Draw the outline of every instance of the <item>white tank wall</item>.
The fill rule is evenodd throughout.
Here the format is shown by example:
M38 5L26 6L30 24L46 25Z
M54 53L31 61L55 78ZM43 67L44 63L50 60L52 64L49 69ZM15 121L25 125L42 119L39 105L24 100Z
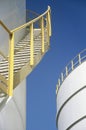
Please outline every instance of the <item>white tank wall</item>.
M26 84L26 80L23 80L25 81L21 81L23 82L19 85L18 86L14 91L14 94L12 98L4 107L0 112L0 130L26 130L26 86L25 88Z
M1 0L0 3L0 20L3 21L6 26L11 30L25 23L26 21L26 0ZM9 42L8 37L9 37L7 32L1 27L1 24L0 26L0 51L4 51L5 54L8 54L8 50L7 52L9 46ZM15 32L15 39L16 43L19 39L21 39L22 36L24 32L24 31L24 30L20 32L22 33L17 32L16 34Z
M75 70L72 71L64 81L60 87L60 88L57 95L57 116L59 111L60 110L61 108L60 114L59 113L58 120L58 130L65 130L72 124L81 118L85 116L86 116L86 87L83 86L86 86L86 62L83 62L82 64L78 66ZM80 121L75 125L70 129L72 130L86 130L86 117L81 121ZM78 93L74 95L74 96L70 98L75 92L77 92ZM82 88L83 88L82 90L78 92L77 91L81 89ZM63 105L63 107L62 110L61 107ZM65 104L64 106L63 104L65 103ZM69 97L70 99L68 100ZM66 101L66 103L64 102Z
M0 113L0 130L25 130L26 124L26 93L26 80L24 80L14 91L14 95L12 99L8 102L8 104L4 106L4 107ZM1 19L10 30L23 24L26 20L26 0L1 0L0 3L0 21ZM8 35L4 29L0 26L0 51L5 52L3 53L7 54L9 45L8 40ZM16 33L15 36L16 42L21 38L24 33L24 29L19 35L19 31L16 36ZM0 106L0 111L1 109L1 104Z

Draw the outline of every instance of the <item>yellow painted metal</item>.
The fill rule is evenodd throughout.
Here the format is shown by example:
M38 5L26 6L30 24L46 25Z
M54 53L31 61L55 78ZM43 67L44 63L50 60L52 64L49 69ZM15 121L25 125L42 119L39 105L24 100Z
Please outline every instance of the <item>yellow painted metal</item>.
M50 16L51 10L49 10L48 13L48 18L49 30L49 36L51 36L51 14ZM49 7L48 6L48 8L49 8Z
M50 41L49 32L49 17L47 12L46 19L46 24L47 34L47 38L48 46Z
M50 17L51 13L50 15L51 11L49 5L47 11L46 10L43 14L32 20L27 23L24 24L10 31L5 25L2 21L0 21L0 25L8 32L9 36L9 55L8 59L1 51L0 54L7 60L9 60L8 74L8 78L7 83L6 82L5 78L4 80L0 75L0 77L2 80L3 81L4 81L8 87L9 88L5 88L2 84L1 87L2 85L1 89L10 96L14 95L13 94L14 80L14 33L27 27L28 25L30 28L30 65L33 66L34 64L34 34L33 34L35 27L34 29L33 24L38 21L41 20L41 28L42 44L42 53L46 52L45 51L44 42L44 19L45 21L44 15L46 18L46 25L47 33L48 45L50 41L51 31L51 19ZM39 28L40 30L40 27Z
M42 41L42 52L43 54L45 50L44 45L44 18L42 16L41 21L41 29Z
M33 34L33 22L30 26L30 65L33 66L34 62L34 47Z
M47 32L48 44L50 43L51 30L51 20L50 13L51 11L49 5L48 7L49 11L47 13L46 18L47 26L46 24L47 28Z
M14 33L11 34L13 35L9 35L10 39L9 44L9 72L8 79L9 77L8 82L9 82L8 85L8 95L11 96L13 95L13 86L14 72Z
M47 36L48 46L50 42L51 30L51 16L50 18L51 14L50 6L48 6L48 10L49 10L46 15L46 26L47 32Z
M30 24L34 23L39 20L46 15L47 15L47 14L50 10L50 6L49 5L47 11L46 11L41 15L34 19L18 27L10 31L12 32L10 33L18 31L28 26L30 26Z

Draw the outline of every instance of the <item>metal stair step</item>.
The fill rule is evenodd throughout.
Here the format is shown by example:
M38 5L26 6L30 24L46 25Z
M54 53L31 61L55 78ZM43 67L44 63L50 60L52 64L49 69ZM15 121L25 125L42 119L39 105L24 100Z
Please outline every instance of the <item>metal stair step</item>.
M31 49L27 48L22 51L18 51L15 56L18 54L22 54L23 53L29 55L30 55L30 50ZM41 46L40 48L34 48L34 53L41 50Z
M30 57L30 56L26 57L16 57L15 56L14 61L15 63L17 59L18 62L18 60L22 60L23 59L27 61L29 61Z
M20 41L15 45L15 49L16 51L14 57L14 73L18 72L24 65L30 61L30 37L29 33L27 34L26 35L21 41ZM41 52L42 45L41 44L41 37L42 39L41 33L41 29L34 29L34 58L36 54L37 55L40 51ZM8 78L8 68L9 62L6 60L2 60L0 63L0 74L3 75L7 80ZM44 35L45 37L44 39L45 45L46 47L46 43L47 35L46 30ZM18 52L17 49L18 49L20 48L20 49ZM22 48L24 49L21 49Z
M16 59L15 58L14 63L22 63L22 62L26 63L27 61L25 60L28 60L24 58L23 60L22 57L19 61L19 59Z
M3 72L9 71L8 70L8 66L3 66L5 67L0 67L0 73ZM14 64L14 69L18 68L22 68L20 67L22 66L26 63L20 63L22 64L18 63L16 64Z

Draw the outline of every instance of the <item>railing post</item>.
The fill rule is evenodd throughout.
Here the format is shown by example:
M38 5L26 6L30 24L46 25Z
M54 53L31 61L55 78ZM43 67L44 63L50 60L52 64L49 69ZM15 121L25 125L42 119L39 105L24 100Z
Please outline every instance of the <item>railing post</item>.
M72 71L74 68L73 59L71 62Z
M79 60L79 64L81 64L81 58L80 53L78 56Z
M47 20L46 18L47 26L47 31L48 43L49 45L51 33L51 22L50 13L50 9L47 14L46 13ZM49 10L50 8L48 5Z
M58 79L58 87L60 87L61 81L60 83L60 79Z
M58 84L56 87L56 95L58 92Z
M66 66L66 76L68 76L68 68Z
M61 80L63 83L63 73L61 73Z
M49 25L48 16L49 16L47 12L46 17L46 24L47 34L47 38L48 46L50 41L49 32Z
M49 10L48 13L48 17L49 29L49 36L51 36L51 10ZM48 6L48 9L50 9L50 6Z
M44 18L42 16L41 21L41 29L42 41L42 52L43 54L45 50L44 45Z
M8 73L8 82L9 80L8 89L8 95L11 96L13 95L13 87L14 73L14 34L13 32L10 36L9 34L9 66L8 70L9 68Z
M33 23L31 23L30 28L30 65L33 66L34 62L34 42L33 39L34 41L33 36Z

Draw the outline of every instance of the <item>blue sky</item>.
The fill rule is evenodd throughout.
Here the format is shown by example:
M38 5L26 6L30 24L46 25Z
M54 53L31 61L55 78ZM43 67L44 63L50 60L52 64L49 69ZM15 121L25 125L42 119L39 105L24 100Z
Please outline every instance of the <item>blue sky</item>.
M68 62L78 53L85 48L86 48L86 0L35 0L27 0L27 8L33 10L38 13L40 13L40 14L46 10L48 5L52 6L51 7L52 13L52 32L51 43L50 41L51 46L49 50L46 54L42 61L40 63L34 70L27 78L27 130L56 130L56 121L55 123L56 117L56 97L55 93L58 77Z

